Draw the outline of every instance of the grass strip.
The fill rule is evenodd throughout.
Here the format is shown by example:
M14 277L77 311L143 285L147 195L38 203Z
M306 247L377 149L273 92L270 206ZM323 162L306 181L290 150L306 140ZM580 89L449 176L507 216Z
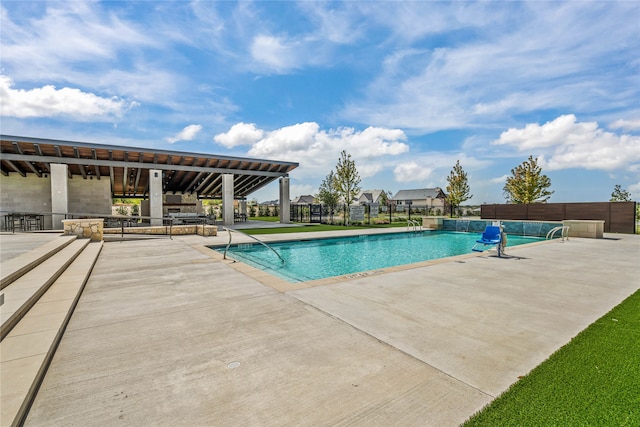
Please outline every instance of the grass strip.
M491 426L640 426L640 290L636 292L579 334L486 407L463 424L464 427Z

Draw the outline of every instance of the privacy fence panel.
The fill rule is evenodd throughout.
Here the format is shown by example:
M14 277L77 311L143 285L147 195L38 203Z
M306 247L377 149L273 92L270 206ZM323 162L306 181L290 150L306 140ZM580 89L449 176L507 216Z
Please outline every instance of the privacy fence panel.
M636 202L593 202L591 203L558 203L524 204L490 204L481 206L481 219L488 219L547 221L580 220L604 220L604 232L635 234L635 222Z

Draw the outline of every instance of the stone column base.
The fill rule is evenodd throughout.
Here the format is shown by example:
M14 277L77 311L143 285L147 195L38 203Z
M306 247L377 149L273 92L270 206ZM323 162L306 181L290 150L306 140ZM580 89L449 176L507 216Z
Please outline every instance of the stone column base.
M64 235L75 235L79 238L88 238L92 241L103 241L103 227L104 219L100 218L88 218L84 219L80 218L81 219L74 219L62 220L63 225Z

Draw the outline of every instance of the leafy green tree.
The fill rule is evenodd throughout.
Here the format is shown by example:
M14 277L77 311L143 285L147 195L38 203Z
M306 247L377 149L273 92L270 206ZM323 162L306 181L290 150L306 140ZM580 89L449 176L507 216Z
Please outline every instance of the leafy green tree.
M447 178L448 184L446 188L447 192L447 200L451 206L451 216L453 216L454 210L460 206L464 202L472 197L468 183L467 175L460 164L459 159ZM460 216L459 212L457 216Z
M343 150L338 161L336 168L334 183L336 189L346 206L345 224L349 223L347 220L349 212L348 210L350 205L360 191L359 185L361 181L355 163L351 158L350 154Z
M138 216L139 214L139 206L138 204L134 204L131 208L131 215L134 216Z
M330 216L330 222L333 223L333 217L335 209L339 203L340 197L335 185L335 175L333 171L330 171L329 173L320 185L318 195L316 196L318 200L322 203L327 206Z
M617 184L616 184L614 188L614 191L612 192L610 201L613 202L626 202L631 201L631 196L629 192L621 188L621 185Z
M116 213L119 215L128 216L129 214L128 207L126 206L118 206L116 209Z
M505 197L509 202L516 204L543 203L547 201L554 192L547 189L551 186L551 181L546 175L542 174L542 170L537 163L537 158L534 159L533 156L529 156L528 160L511 170L512 176L508 177L503 189Z

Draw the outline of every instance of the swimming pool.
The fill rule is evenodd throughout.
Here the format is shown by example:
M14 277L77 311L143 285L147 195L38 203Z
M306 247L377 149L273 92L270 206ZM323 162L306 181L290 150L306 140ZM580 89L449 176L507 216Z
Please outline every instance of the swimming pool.
M280 277L290 282L299 282L357 273L469 253L476 240L480 237L477 233L449 232L444 231L422 231L334 238L288 241L268 244L283 258L283 263L275 253L259 243L248 243L229 246L227 256ZM516 236L509 235L507 247L544 240L544 238ZM214 248L220 252L224 252L225 248Z

